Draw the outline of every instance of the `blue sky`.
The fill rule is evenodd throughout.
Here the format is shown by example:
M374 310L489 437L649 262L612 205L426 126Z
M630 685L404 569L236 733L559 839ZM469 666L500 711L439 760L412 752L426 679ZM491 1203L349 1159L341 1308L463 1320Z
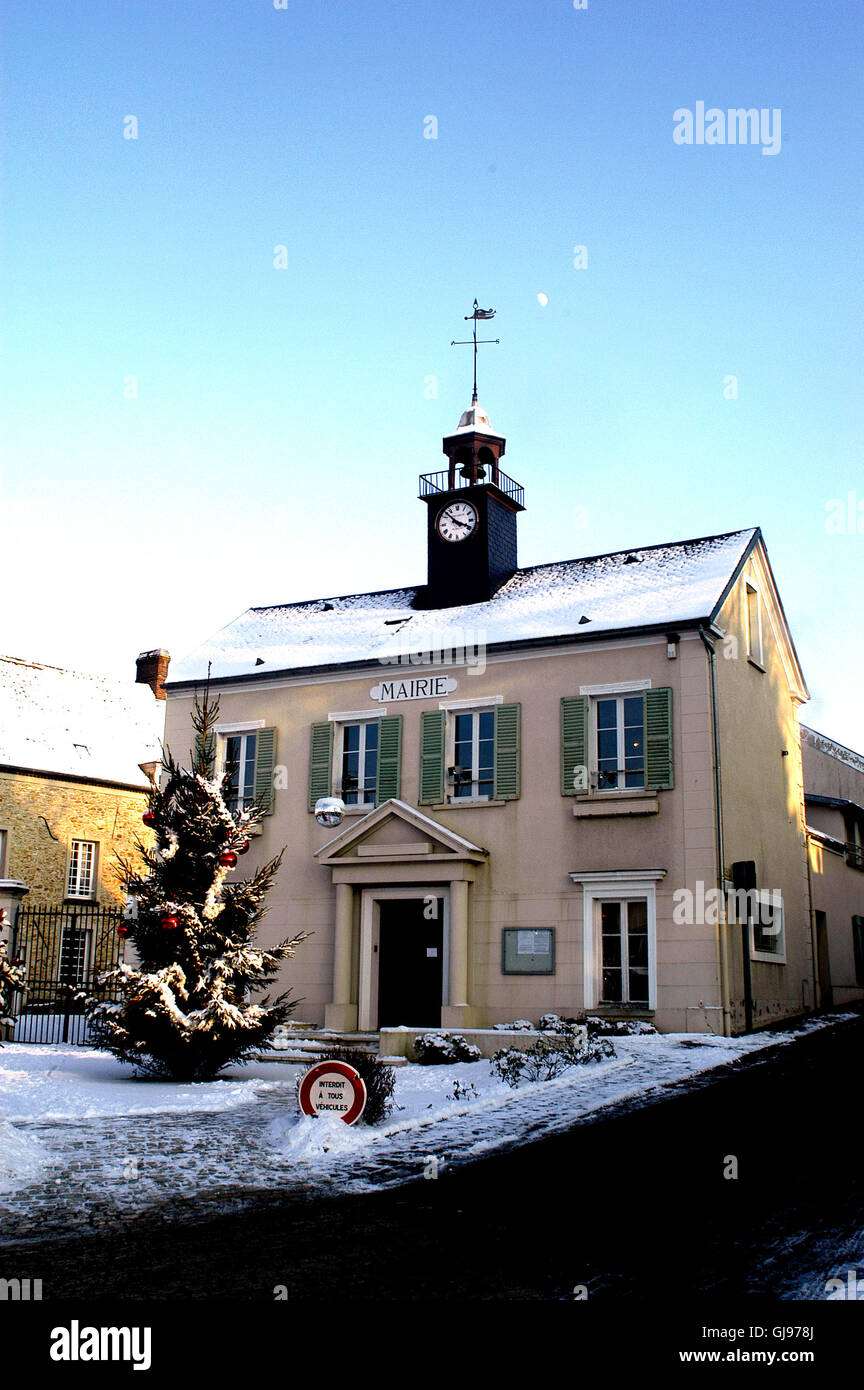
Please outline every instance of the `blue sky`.
M526 488L519 563L529 564L761 524L813 698L803 719L862 749L860 603L864 580L864 470L861 463L861 6L832 0L592 0L580 11L568 0L439 0L435 5L373 0L167 0L52 0L2 8L4 431L0 500L5 594L1 647L9 653L126 676L139 650L162 644L178 657L250 605L423 582L425 509L416 499L416 474L439 467L441 443L470 399L470 352L449 347L474 299L499 311L480 365L480 398L508 442L505 466ZM697 105L781 110L782 147L675 144L673 113ZM827 531L831 501L852 495L862 530ZM127 116L137 117L138 139L123 139ZM574 246L587 247L587 267L574 269ZM437 117L437 139L424 139L425 117ZM274 269L274 247L285 246L285 269Z

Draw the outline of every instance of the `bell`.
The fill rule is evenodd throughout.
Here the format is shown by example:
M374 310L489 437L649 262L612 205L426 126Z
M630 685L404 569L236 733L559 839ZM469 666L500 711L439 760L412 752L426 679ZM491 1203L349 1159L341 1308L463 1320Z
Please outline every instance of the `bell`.
M483 465L472 461L471 463L466 463L462 465L459 471L461 476L466 479L473 482L479 482L485 479L486 471Z

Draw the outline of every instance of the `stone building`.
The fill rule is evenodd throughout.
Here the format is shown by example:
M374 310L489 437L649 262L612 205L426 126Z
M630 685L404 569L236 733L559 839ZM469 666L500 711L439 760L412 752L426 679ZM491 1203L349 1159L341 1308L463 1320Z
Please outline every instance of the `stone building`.
M100 910L122 905L125 897L115 856L133 856L160 754L159 743L164 728L166 652L150 652L139 657L137 682L126 683L11 657L0 658L0 909L3 913L3 930L32 976L38 972L41 993L49 992L52 981L84 979L98 954L101 964L117 953L116 933L93 928ZM37 928L25 933L25 919Z

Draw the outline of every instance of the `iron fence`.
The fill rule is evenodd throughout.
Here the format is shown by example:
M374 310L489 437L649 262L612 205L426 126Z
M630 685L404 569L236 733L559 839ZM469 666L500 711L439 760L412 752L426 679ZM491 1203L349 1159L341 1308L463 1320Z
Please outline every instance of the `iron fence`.
M26 985L13 1001L14 1026L13 1042L87 1044L90 1036L84 1009L89 998L108 1000L120 998L117 989L100 984L100 976L119 962L123 944L116 931L123 917L121 908L82 903L58 907L20 906L11 938L11 957L25 966Z

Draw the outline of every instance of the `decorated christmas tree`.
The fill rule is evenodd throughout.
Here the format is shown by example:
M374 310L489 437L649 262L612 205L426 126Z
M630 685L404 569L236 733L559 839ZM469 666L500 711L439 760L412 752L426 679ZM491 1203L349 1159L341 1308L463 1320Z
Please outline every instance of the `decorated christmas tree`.
M11 1017L12 1005L12 999L15 992L24 989L26 979L23 967L15 964L9 959L5 942L0 936L0 1030L4 1027L14 1027L15 1020Z
M119 930L134 946L139 964L122 963L102 977L102 983L114 987L121 1001L91 1003L88 1014L93 1042L148 1074L180 1080L208 1080L229 1064L247 1060L289 1016L296 1004L286 992L273 999L251 997L269 985L281 962L293 956L305 932L265 949L254 943L255 929L268 909L262 903L282 860L282 852L263 865L251 878L236 882L232 877L240 856L250 848L248 835L268 809L260 803L232 814L225 800L231 785L231 769L221 778L215 777L215 726L219 704L206 693L192 714L196 735L191 771L180 767L167 750L162 759L164 775L161 789L153 789L144 821L155 833L155 847L137 843L145 868L139 871L120 859L128 894L127 920Z

